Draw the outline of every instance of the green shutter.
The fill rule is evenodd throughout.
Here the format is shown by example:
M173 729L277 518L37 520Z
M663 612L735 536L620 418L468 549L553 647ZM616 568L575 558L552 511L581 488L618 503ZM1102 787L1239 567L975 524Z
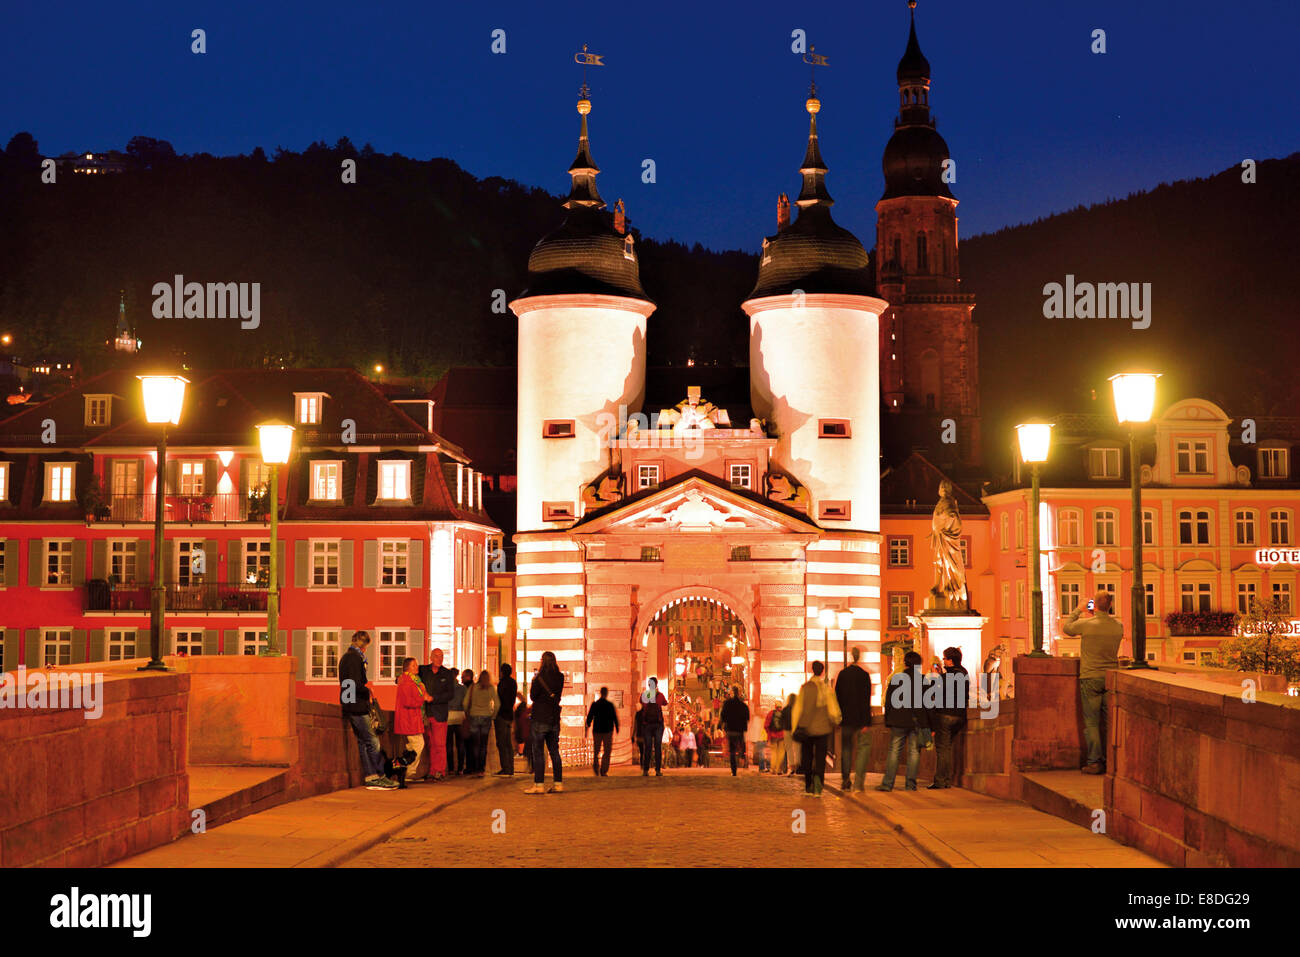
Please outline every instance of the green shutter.
M204 471L204 486L206 495L212 495L216 494L217 477L217 460L209 458L203 461Z
M106 660L106 631L102 629L92 629L90 633L90 648L88 661L99 662ZM137 657L141 656L141 648L137 647L136 651ZM139 642L137 637L137 646Z
M220 650L220 632L216 629L206 629L204 632L203 645L203 655L218 655Z
M292 633L292 647L291 652L296 660L296 679L300 681L307 681L308 669L308 664L310 656L307 641L307 631L303 629L294 629Z
M15 628L9 628L3 630L3 658L0 662L0 670L7 671L15 671L19 663L19 631Z
M242 566L242 541L238 539L233 539L228 544L227 571L226 581L232 585L244 582L244 572Z
M305 540L297 540L295 544L295 556L294 585L298 588L306 588L309 583L309 542Z
M164 473L164 495L175 495L179 494L179 462L173 459L165 461L163 473Z
M288 632L284 629L277 629L276 636L276 646L281 656L285 656L289 655Z
M378 542L368 539L363 546L363 588L378 588Z
M213 583L221 581L219 574L219 543L215 540L204 540L205 564L205 581Z
M346 588L354 587L354 566L355 562L354 547L354 542L350 540L345 540L340 543L340 586Z
M226 629L224 632L223 648L222 653L226 655L238 655L240 652L240 629Z
M73 629L71 633L72 639L71 655L70 660L72 664L81 664L87 661L86 653L87 633L85 629Z
M30 669L39 668L43 663L40 633L39 629L31 628L25 630L24 655L26 667Z
M164 627L160 633L159 644L159 657L174 653L174 642L171 628ZM151 629L136 629L136 657L144 657L140 650L147 646L151 640ZM145 653L151 654L151 651Z
M286 543L282 540L277 542L276 552L277 566L277 578L279 587L282 590L288 582L288 567L286 557Z
M15 587L18 583L19 548L17 539L7 539L3 543L5 557L4 568L4 580L3 584L7 587Z
M427 661L427 656L425 646L425 631L413 629L408 632L408 646L407 655L415 658L422 664Z
M39 587L42 583L42 570L44 546L43 540L39 538L34 538L29 541L28 572L28 586L33 587Z
M92 571L91 578L99 580L106 579L108 575L107 562L107 540L97 539L92 542Z
M175 541L170 539L165 539L163 545L163 569L162 571L164 583L174 580L176 574L175 549Z
M139 538L136 545L137 560L136 581L142 583L151 583L153 579L152 550L152 541L147 538Z
M86 562L88 541L82 540L73 541L72 585L82 585L85 581Z
M409 541L408 562L408 572L407 583L410 588L423 588L423 541L419 539L414 539Z

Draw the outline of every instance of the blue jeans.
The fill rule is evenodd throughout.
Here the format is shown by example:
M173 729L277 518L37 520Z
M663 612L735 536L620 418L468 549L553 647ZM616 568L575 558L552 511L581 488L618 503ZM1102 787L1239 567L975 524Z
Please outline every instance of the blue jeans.
M383 764L380 755L380 744L378 738L371 729L369 718L369 714L351 714L347 716L358 742L360 757L364 778L383 774Z
M918 743L918 732L914 729L890 728L890 741L881 787L888 789L893 788L903 747L905 741L907 747L906 786L907 790L915 790L920 758Z
M545 776L546 752L549 751L551 758L554 783L562 783L562 767L558 743L559 733L558 728L534 722L531 728L534 780L536 784L542 784Z
M485 771L487 760L487 743L492 724L492 718L487 716L467 716L467 722L469 730L469 746L467 758L467 769L472 773L479 773Z

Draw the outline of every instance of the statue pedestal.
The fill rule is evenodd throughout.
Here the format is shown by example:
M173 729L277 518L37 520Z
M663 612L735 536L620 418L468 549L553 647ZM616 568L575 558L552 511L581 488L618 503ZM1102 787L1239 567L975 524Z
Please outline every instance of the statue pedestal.
M962 652L962 664L972 676L978 675L982 660L982 628L988 618L968 609L927 608L916 615L909 617L909 621L920 629L921 637L918 649L924 660L924 669L928 672L932 658L942 659L943 650L948 647L956 647Z

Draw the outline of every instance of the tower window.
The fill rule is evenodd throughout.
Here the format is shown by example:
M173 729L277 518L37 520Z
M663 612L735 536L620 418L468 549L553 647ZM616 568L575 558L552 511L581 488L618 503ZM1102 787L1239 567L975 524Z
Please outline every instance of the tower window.
M566 521L571 520L575 517L573 502L543 502L543 521Z
M850 421L845 419L820 419L819 424L819 438L851 438Z
M574 420L549 420L544 423L543 434L543 438L566 438L575 436L575 424Z
M928 272L928 255L927 238L924 233L918 233L917 238L917 273L924 273Z
M849 519L851 514L850 501L822 501L819 508L819 519L844 521Z

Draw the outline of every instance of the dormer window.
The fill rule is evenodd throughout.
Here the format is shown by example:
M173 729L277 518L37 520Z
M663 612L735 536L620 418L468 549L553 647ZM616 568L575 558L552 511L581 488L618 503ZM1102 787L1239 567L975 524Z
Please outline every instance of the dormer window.
M302 425L319 425L321 421L325 393L295 393L296 423Z
M311 465L311 499L318 501L341 501L341 471L342 463L338 461L313 461Z
M111 406L111 396L105 395L85 395L84 400L84 424L88 427L104 427L110 424Z
M409 460L379 461L378 476L378 500L409 500L411 496L410 491L410 470L411 464Z
M1289 477L1289 448L1263 448L1259 450L1259 475L1261 479L1285 479Z
M74 492L74 473L75 467L73 463L46 463L45 502L69 502L73 500Z
M623 253L625 259L635 261L634 245L634 241L633 237L630 233L625 236Z
M1090 478L1095 480L1118 479L1120 475L1120 448L1093 448L1088 451L1088 469Z
M1210 473L1209 454L1209 440L1183 440L1176 443L1176 474L1206 475Z

